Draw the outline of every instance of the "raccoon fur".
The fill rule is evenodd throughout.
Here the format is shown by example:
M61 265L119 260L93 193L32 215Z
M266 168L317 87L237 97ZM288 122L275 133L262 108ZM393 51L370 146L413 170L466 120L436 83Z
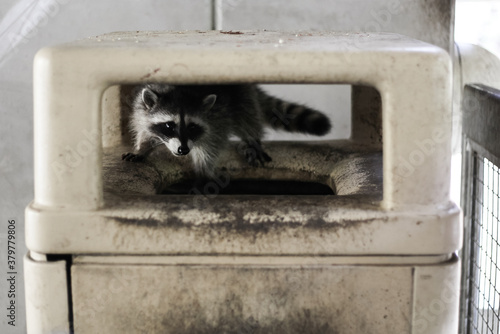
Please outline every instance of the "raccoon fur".
M331 128L330 119L320 112L302 105L285 101L267 94L256 85L181 85L149 84L137 88L129 127L133 133L135 153L124 153L122 159L128 161L142 161L156 146L165 145L174 156L191 155L195 174L199 177L213 178L219 154L227 145L232 134L239 137L245 145L243 150L246 161L253 166L271 161L271 157L264 151L261 145L265 125L275 129L321 136L327 134Z

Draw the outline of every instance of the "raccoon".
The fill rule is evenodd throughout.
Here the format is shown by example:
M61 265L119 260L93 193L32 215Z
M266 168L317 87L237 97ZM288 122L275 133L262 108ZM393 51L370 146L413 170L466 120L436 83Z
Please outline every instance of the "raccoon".
M285 101L267 94L256 85L182 85L148 84L138 88L134 99L130 125L135 143L135 153L124 153L122 159L128 161L142 161L156 146L165 145L174 156L191 155L195 174L200 178L213 178L219 153L226 147L232 135L239 137L244 145L242 151L248 164L256 167L272 160L262 147L261 142L264 132L264 124L275 129L321 136L327 134L332 127L329 118L320 112L302 105Z

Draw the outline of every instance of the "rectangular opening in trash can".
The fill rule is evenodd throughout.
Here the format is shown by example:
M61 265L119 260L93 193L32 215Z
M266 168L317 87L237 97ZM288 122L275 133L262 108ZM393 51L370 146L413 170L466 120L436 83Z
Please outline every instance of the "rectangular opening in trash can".
M381 113L380 96L376 90L369 87L344 85L288 84L266 84L257 86L275 101L270 102L293 112L301 109L293 103L308 108L324 113L333 127L323 137L271 129L268 123L263 125L265 130L262 142L263 151L269 155L271 161L257 160L253 166L246 161L247 157L242 149L241 139L231 136L228 146L220 150L220 164L217 168L216 176L222 173L230 178L230 186L218 187L218 193L232 195L248 194L263 195L346 195L368 189L382 191ZM103 145L105 153L104 170L113 180L104 179L105 189L120 193L128 193L123 188L136 190L132 183L153 183L147 189L154 189L156 194L190 194L194 188L205 194L204 188L209 188L210 180L200 184L191 162L192 153L179 157L163 144L151 151L146 160L138 163L128 163L119 159L123 153L133 152L136 138L131 130L131 121L133 117L134 103L144 103L141 93L143 85L118 85L107 88L103 98ZM277 122L285 122L305 121L301 115L281 117L277 114ZM155 170L148 180L141 167L145 165ZM117 179L122 172L131 174L123 181ZM202 122L211 122L210 117ZM161 174L155 180L155 173ZM375 152L379 157L371 156ZM369 131L363 130L371 126Z

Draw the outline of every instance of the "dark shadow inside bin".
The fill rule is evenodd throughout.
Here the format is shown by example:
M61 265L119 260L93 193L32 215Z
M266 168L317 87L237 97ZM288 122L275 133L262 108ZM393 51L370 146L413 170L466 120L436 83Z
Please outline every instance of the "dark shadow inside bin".
M259 180L241 179L232 181L222 188L214 183L214 187L210 187L210 183L205 184L203 191L205 191L209 194L213 193L231 195L335 195L334 191L328 186L322 183L314 182L287 180ZM189 194L193 192L193 181L186 181L173 184L165 189L161 194Z

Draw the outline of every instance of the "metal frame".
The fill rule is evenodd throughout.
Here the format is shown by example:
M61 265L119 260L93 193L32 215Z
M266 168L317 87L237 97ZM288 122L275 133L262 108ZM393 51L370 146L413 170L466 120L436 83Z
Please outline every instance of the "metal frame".
M492 307L488 296L479 294L481 282L481 254L488 254L488 250L483 250L481 239L485 237L481 232L483 222L482 209L484 203L483 192L485 184L484 165L486 158L493 166L500 166L500 91L487 86L475 84L465 86L463 100L463 133L462 206L464 213L464 243L462 254L461 312L460 333L464 334L475 333L497 333L500 318L499 311L495 312L495 300ZM488 303L488 314L478 308L481 298ZM491 282L491 270L487 282L496 289L495 282ZM489 256L490 264L496 265L494 256ZM485 235L498 243L498 239L491 235ZM494 292L498 295L498 291Z

